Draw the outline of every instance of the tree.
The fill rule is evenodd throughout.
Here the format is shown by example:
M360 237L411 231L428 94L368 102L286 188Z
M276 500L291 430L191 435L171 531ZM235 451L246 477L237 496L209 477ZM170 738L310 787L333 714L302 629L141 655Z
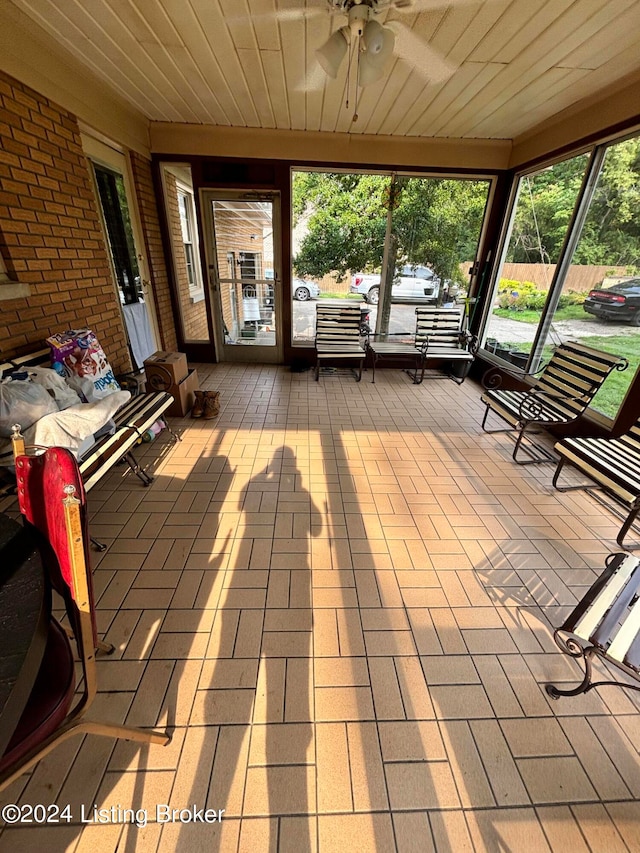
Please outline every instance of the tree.
M576 264L639 267L640 260L640 138L633 138L609 147L606 153L594 195L572 261ZM582 154L556 164L536 174L523 177L520 186L518 200L507 257L508 261L524 263L556 263L564 242L588 164L588 154Z
M379 271L382 265L391 181L390 176L301 172L294 175L293 190L294 227L306 218L307 231L294 258L294 267L299 274L320 277L333 272L341 281L349 270ZM428 265L442 279L461 280L460 261L474 259L488 192L488 181L403 177L396 180L397 188L392 205L392 232L396 249L389 263L393 271L399 264Z

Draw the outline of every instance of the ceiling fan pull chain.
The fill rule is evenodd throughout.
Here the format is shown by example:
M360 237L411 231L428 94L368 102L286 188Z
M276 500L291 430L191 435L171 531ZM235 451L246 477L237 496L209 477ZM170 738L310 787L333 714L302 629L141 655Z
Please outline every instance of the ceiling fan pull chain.
M351 78L351 73L352 55L353 51L352 46L350 43L348 53L348 65L347 74L345 82L345 107L348 111L349 107L349 102L350 94L349 85Z
M363 31L360 27L358 31L358 36L356 46L357 51L356 72L355 104L352 120L352 124L358 120L358 106L361 95L360 86L360 61L362 46L362 39Z

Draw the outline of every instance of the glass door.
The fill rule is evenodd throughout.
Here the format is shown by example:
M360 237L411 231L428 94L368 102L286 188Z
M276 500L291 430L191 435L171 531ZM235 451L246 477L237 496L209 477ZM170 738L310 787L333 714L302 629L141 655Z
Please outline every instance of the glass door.
M279 194L269 192L243 192L202 190L202 209L204 213L206 252L213 306L216 349L224 361L244 361L278 363L282 361L281 306L281 285L279 247Z

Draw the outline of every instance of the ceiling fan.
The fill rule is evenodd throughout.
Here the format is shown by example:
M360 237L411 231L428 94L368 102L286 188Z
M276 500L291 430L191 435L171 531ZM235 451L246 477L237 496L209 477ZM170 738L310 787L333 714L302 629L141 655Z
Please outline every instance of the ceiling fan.
M388 11L416 14L425 10L443 8L452 4L442 0L316 0L319 5L309 7L305 10L288 8L278 10L275 15L283 20L329 13L346 16L346 24L337 29L322 46L315 51L319 64L328 76L335 79L346 56L351 58L354 51L357 68L357 87L365 87L383 78L391 57L395 54L426 79L435 83L444 81L454 73L456 67L417 35L400 19L386 20L383 26L374 18Z

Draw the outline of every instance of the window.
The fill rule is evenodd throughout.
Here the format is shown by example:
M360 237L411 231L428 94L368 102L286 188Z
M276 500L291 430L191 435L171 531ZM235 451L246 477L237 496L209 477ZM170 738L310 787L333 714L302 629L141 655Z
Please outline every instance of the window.
M200 296L202 289L199 266L194 249L194 223L193 198L190 192L186 191L178 185L177 192L182 239L184 248L186 273L189 289L196 292L191 295L195 297Z
M174 289L178 308L181 344L205 344L209 342L210 336L198 239L198 217L190 165L181 163L162 163L160 169L165 205L166 221L170 239Z
M509 231L494 293L493 310L486 327L486 349L519 366L526 365L543 313L583 182L589 159L587 153L519 177Z
M292 180L293 231L292 236L293 261L292 290L293 343L306 344L313 340L315 329L314 298L350 299L361 302L363 323L381 336L402 334L410 339L415 332L415 305L444 305L455 302L463 305L471 283L469 269L474 267L491 183L488 179L449 177L421 177L393 174L307 172L296 171ZM390 270L389 284L385 287L382 278L383 270Z
M511 223L494 291L493 309L486 325L485 349L532 372L547 361L557 343L572 340L627 358L630 366L625 372L613 372L595 397L591 408L608 418L615 418L640 362L640 136L596 146L592 151L519 178Z

